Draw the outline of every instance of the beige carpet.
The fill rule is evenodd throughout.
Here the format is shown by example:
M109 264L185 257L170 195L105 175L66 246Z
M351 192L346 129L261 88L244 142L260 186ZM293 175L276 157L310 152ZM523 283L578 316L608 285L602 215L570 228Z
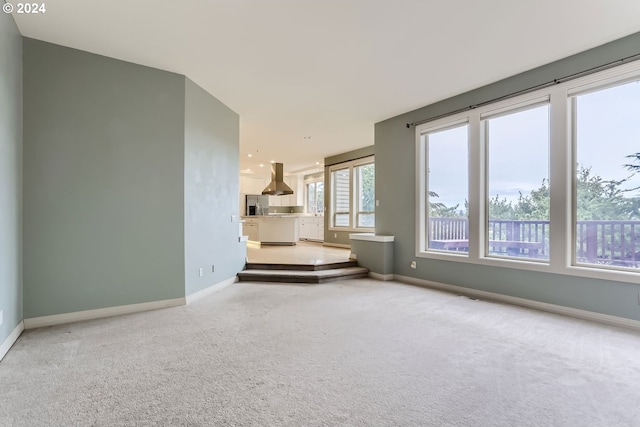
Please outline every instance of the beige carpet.
M362 279L314 286L238 283L189 306L29 331L22 336L0 364L0 426L136 426L141 425L304 426L640 426L640 334L578 320L399 284Z

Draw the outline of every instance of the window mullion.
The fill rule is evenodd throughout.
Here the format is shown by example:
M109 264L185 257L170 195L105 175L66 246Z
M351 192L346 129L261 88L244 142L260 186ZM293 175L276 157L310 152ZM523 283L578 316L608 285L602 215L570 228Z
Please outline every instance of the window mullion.
M476 112L469 115L468 142L469 157L468 166L468 184L469 192L468 196L469 208L468 228L469 236L469 259L478 259L484 251L485 221L484 222L485 202L484 196L485 192L484 177L486 169L485 160L484 138L481 133L480 115Z
M572 143L569 130L567 90L560 88L551 93L550 101L551 105L550 130L550 231L549 235L550 267L557 272L562 272L570 263L572 235L571 207L573 198L572 191L572 179L573 173L572 160Z

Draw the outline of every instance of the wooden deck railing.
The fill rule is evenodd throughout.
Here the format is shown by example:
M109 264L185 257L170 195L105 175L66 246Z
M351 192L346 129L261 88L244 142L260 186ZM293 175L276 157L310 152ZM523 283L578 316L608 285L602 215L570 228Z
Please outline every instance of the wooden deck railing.
M613 265L635 268L640 268L640 221L608 220L610 221L578 221L576 225L576 262L581 263ZM549 221L533 220L490 220L488 230L489 254L549 259ZM429 218L429 248L453 250L468 250L468 220L460 218ZM514 242L511 246L505 242Z

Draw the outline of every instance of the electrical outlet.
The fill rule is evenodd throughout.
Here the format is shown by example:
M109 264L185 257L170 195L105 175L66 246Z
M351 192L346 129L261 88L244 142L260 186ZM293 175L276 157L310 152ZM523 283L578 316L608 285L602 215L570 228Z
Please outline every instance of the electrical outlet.
M213 274L215 271L215 265L212 265L211 270Z
M337 233L334 233L334 238L337 238Z
M410 265L410 266L412 269L416 269L417 267L416 261L412 261Z
M237 216L235 215L231 215L231 222L236 222L237 220Z
M380 206L380 201L378 200L375 201L375 206L378 207Z
M203 268L199 268L199 277L203 277L204 273Z

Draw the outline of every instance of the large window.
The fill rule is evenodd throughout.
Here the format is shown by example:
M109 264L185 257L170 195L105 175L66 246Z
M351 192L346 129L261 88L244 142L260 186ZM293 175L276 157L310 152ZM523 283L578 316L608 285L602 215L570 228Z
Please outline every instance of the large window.
M468 123L463 123L426 133L421 136L422 142L426 148L426 191L424 195L428 205L427 230L428 248L434 250L451 251L467 253L469 248L468 234Z
M372 158L349 162L330 167L331 185L331 212L330 227L337 229L372 229L375 225L375 168Z
M357 227L372 228L375 226L375 167L373 163L357 166L354 169L356 179L357 199L357 204L356 221Z
M574 216L575 235L574 260L577 264L604 267L640 268L640 82L628 83L575 95L572 103L575 120L575 147L576 169Z
M305 184L307 197L306 204L306 212L314 214L324 214L324 182L320 181L313 182L307 183Z
M492 256L525 257L531 260L548 260L549 212L550 203L549 182L549 105L547 100L540 105L530 106L483 116L483 129L488 153L487 176L487 216L485 246L485 255Z
M484 105L416 126L416 226L416 256L421 257L640 283L640 60L591 75L560 83L523 95Z

